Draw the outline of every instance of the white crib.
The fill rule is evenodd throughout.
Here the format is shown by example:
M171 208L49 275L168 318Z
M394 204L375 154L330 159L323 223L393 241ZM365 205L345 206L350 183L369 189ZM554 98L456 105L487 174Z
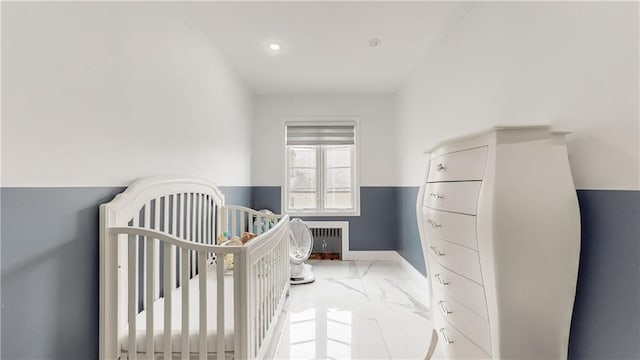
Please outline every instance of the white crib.
M153 177L138 180L111 201L100 206L100 305L99 356L101 360L148 358L250 359L263 357L274 334L274 330L289 288L289 216L269 215L239 206L225 206L223 194L212 183L195 178ZM216 245L216 238L225 231L233 236L257 229L257 237L241 246ZM225 269L223 258L228 252L234 255L233 271ZM257 220L262 226L254 226Z

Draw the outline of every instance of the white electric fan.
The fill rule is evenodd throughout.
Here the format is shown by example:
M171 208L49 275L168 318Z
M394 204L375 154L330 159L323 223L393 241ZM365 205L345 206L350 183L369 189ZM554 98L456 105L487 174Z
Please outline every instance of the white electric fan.
M308 259L311 253L313 245L313 239L312 234L309 228L301 219L295 218L290 221L290 230L289 234L290 238L290 261L291 265L290 276L290 283L293 285L309 283L315 280L312 270L312 266L303 262Z

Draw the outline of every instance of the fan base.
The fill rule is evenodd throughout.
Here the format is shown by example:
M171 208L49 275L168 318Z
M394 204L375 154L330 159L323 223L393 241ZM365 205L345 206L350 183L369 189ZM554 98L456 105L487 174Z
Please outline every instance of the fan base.
M291 269L291 273L290 284L295 285L304 284L314 282L315 278L312 272L312 266L304 263L296 266L292 265Z

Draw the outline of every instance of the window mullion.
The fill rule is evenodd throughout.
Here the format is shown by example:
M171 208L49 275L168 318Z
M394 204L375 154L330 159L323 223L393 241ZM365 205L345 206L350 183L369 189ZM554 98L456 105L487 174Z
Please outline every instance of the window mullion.
M325 158L324 154L325 148L323 145L318 145L317 155L318 157L317 182L318 200L317 207L320 212L324 211L324 200L325 192L324 194L325 172L325 168L324 164Z

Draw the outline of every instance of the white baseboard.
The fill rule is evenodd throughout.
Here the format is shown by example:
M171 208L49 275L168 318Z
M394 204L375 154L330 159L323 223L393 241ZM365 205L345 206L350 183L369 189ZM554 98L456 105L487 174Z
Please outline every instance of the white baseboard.
M400 264L402 268L410 274L415 280L420 281L426 281L426 277L420 272L412 265L402 256L399 253L395 252L396 258L395 260Z
M347 251L342 253L342 260L396 260L398 256L397 251Z
M428 279L403 257L396 251L349 251L345 253L344 252L342 260L359 260L363 261L388 260L397 261L402 268L415 280L420 281L425 281Z

